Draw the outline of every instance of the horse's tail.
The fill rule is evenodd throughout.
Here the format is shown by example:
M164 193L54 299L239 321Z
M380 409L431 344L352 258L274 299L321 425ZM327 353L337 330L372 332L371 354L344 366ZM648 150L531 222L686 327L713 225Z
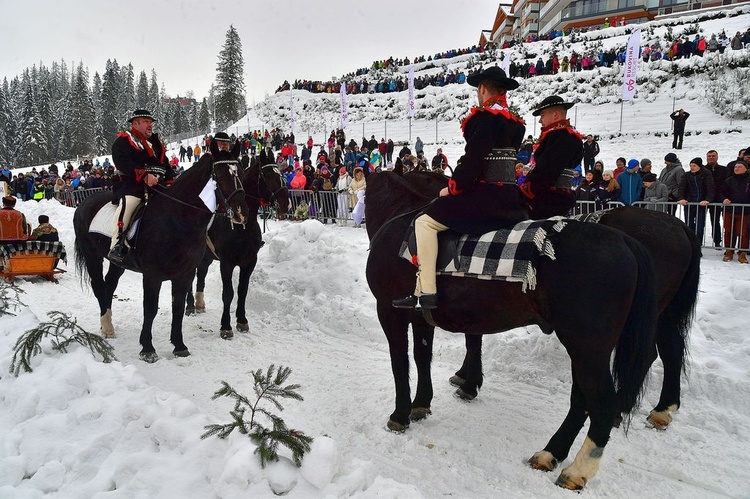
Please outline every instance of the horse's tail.
M680 346L680 365L683 371L687 368L689 330L695 314L698 296L700 273L700 264L702 253L695 233L685 225L682 226L691 246L692 253L690 263L675 297L671 301L662 312L659 319L663 330L676 332L678 337L670 336L669 341Z
M636 288L626 322L618 340L613 365L613 376L620 401L621 410L625 417L626 429L632 412L637 406L643 393L647 374L650 367L655 346L655 337L658 312L655 281L655 274L651 256L639 242L626 235L623 239L636 259L638 272Z
M75 267L82 286L89 284L90 280L88 274L88 270L85 257L86 249L83 242L84 236L81 235L78 230L75 230L76 234L74 246L75 260ZM76 224L81 222L74 219L74 229L77 229Z

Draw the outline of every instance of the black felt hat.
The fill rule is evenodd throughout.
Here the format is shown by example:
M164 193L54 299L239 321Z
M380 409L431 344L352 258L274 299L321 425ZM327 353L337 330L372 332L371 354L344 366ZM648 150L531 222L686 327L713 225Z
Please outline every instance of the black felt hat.
M508 78L504 70L497 66L492 66L480 72L475 73L467 77L467 82L474 87L478 87L482 81L489 80L498 83L503 88L507 90L513 90L519 87L519 83L514 79Z
M231 140L227 133L223 132L217 132L214 136L214 140L221 142L231 142Z
M152 121L156 121L156 120L149 111L140 109L138 110L134 110L132 116L127 120L129 123L133 123L131 122L136 119L141 118L151 119Z
M565 102L561 97L557 96L551 96L544 99L535 109L532 114L534 116L539 116L544 109L547 109L552 107L561 106L567 110L574 106L574 103L569 102Z

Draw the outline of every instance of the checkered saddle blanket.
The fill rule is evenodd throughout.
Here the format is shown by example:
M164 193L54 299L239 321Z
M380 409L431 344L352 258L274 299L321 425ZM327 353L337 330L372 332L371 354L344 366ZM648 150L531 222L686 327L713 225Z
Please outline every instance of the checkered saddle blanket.
M477 237L462 235L456 242L456 256L443 266L439 255L437 274L491 280L502 280L521 283L523 291L536 289L536 267L539 258L543 256L555 260L555 236L562 231L567 223L564 217L555 217L551 219L521 222L512 228L490 232ZM417 261L413 254L413 244L410 250L409 235L402 244L399 255L413 263Z
M4 266L8 264L8 260L15 255L32 254L39 254L53 256L62 260L67 264L67 255L63 243L59 241L36 241L32 240L19 243L4 245L0 245L0 263Z

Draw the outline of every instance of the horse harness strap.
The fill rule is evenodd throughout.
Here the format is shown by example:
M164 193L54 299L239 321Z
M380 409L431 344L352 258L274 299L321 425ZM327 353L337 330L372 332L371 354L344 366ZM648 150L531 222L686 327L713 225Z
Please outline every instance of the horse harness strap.
M517 161L515 148L510 147L506 148L493 148L490 152L484 159L482 178L485 182L492 183L498 183L502 182L509 183L513 183L516 181L515 174L515 165Z

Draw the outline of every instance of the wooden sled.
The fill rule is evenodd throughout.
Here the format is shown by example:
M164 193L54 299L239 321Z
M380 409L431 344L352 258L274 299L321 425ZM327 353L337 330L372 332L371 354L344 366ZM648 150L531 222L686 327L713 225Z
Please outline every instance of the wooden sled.
M59 258L55 256L40 254L16 254L8 259L7 263L4 267L0 274L8 283L12 283L16 276L37 275L41 276L50 281L57 283L56 274L67 272L61 269L56 268Z

